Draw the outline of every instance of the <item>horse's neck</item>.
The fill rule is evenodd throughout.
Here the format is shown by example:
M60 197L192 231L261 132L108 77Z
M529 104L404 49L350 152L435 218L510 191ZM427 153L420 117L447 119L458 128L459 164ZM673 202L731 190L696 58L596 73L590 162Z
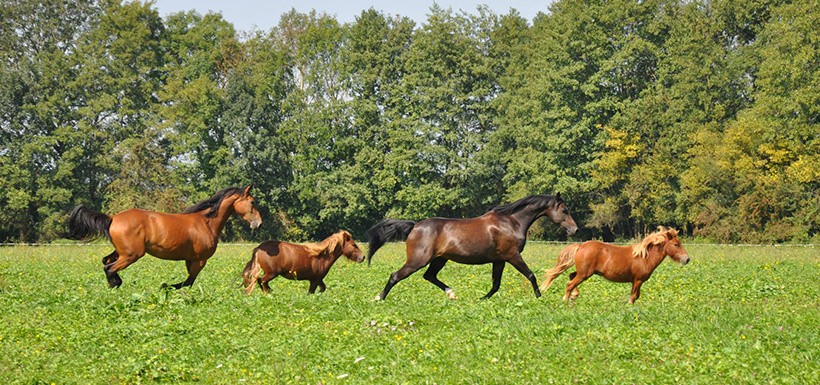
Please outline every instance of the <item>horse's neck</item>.
M528 207L522 210L511 215L510 216L514 219L521 225L518 230L520 235L526 237L527 232L533 223L543 215L543 211L539 211Z
M664 249L665 244L660 245L652 245L648 252L646 259L646 263L650 273L665 259L666 255Z
M336 250L331 250L327 251L328 255L329 255L328 262L328 267L333 264L343 255L341 249L342 248L336 248Z
M233 208L233 204L237 198L235 194L234 196L224 198L222 202L217 211L217 215L209 220L209 225L211 228L213 235L218 238L227 221L234 212Z

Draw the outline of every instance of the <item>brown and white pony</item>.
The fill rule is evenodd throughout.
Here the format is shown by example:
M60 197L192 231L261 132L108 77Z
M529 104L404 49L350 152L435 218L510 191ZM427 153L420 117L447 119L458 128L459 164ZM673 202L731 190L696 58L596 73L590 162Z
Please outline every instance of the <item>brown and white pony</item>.
M270 292L269 281L278 276L293 280L310 280L309 294L313 294L318 286L321 293L327 288L323 279L337 259L342 255L360 264L364 259L364 254L355 243L350 233L342 229L319 243L311 244L296 244L274 240L264 242L254 249L252 255L243 272L243 280L246 293L250 295L257 283L265 293ZM260 270L265 272L263 276L259 277Z
M545 290L551 286L555 278L572 266L576 265L576 271L570 274L570 280L565 290L564 300L573 300L579 296L577 286L594 274L600 275L613 282L632 282L632 292L629 303L633 303L639 298L641 285L650 278L651 274L664 259L667 255L684 266L691 260L688 254L682 246L676 230L660 226L658 231L647 236L640 243L627 246L621 246L595 241L588 241L581 244L572 244L561 251L555 267L547 271L545 282L541 285L541 289Z

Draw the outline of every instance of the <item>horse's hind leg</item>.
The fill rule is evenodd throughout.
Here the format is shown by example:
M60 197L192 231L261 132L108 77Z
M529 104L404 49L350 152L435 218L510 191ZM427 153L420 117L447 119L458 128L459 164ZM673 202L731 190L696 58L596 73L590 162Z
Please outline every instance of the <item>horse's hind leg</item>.
M512 265L523 275L531 282L536 298L540 297L541 295L539 288L537 284L535 276L523 260L520 254L516 253L508 262Z
M400 281L412 274L423 266L417 266L419 265L405 263L405 265L396 272L392 273L385 287L381 293L376 297L376 300L384 300L393 286Z
M125 268L139 259L143 255L131 255L118 252L117 251L118 257L104 266L104 270L108 279L110 288L118 287L123 283L117 272Z
M381 293L377 295L376 300L384 300L394 285L412 274L429 263L433 256L432 247L429 242L424 242L411 238L407 242L407 259L404 265L398 270L391 275L385 287Z
M118 260L119 256L116 250L101 260L104 266L104 271L110 288L113 288L121 286L122 280L119 275L115 272L109 272L107 266L112 264Z
M569 300L573 300L577 298L580 294L577 285L572 291L569 297ZM577 274L577 272L572 272L569 277L571 281L573 279L574 279Z
M564 301L570 300L574 300L579 294L577 287L591 275L582 275L577 271L570 274L570 281L568 282L564 297L563 298Z
M499 289L502 276L506 264L503 260L499 262L493 262L492 273L492 289L481 299L488 299L496 293Z
M429 265L423 276L427 280L435 285L441 289L447 294L450 299L457 299L452 289L447 285L438 279L437 275L442 268L443 268L447 261L446 259L441 257L437 257L432 260Z

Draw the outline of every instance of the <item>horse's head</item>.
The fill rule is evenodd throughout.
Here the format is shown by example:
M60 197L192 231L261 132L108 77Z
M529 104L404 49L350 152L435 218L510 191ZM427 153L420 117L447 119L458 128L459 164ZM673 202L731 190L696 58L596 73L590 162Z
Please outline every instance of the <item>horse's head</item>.
M355 262L360 263L364 261L364 255L363 251L359 248L353 239L352 235L349 232L342 230L342 240L341 244L342 254L349 259Z
M547 207L545 214L553 223L557 224L566 229L568 237L574 235L578 229L576 223L570 214L564 201L561 199L560 194L556 194L552 204Z
M233 206L234 212L249 224L252 229L258 228L262 224L261 216L255 205L255 198L249 193L252 185L248 185L242 194L234 201Z
M682 265L686 265L690 262L690 258L687 252L683 247L679 239L677 230L673 229L669 229L665 231L666 241L663 247L664 253L671 258Z

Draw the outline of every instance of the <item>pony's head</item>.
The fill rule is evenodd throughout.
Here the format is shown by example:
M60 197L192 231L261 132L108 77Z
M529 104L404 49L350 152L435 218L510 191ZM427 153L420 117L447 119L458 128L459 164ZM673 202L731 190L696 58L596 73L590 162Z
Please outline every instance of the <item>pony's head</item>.
M331 255L335 256L342 255L355 262L360 263L364 260L364 254L355 243L351 234L344 230L340 230L319 243L313 244L305 244L304 246L309 250L312 255L319 257L327 256Z
M360 263L364 261L364 253L358 246L353 239L352 235L348 231L342 230L337 233L341 238L341 242L340 242L342 254L349 259L355 262Z
M244 220L249 223L251 229L256 229L262 224L261 216L256 206L254 197L249 193L253 185L248 185L235 201L233 203L234 212Z
M578 229L578 226L570 214L565 203L558 193L547 207L545 214L552 222L559 225L567 231L567 235L570 236L574 235Z
M678 237L678 231L672 228L667 228L663 226L659 226L657 231L647 236L640 244L636 244L633 249L633 255L637 257L647 257L649 252L649 248L654 247L658 247L664 255L670 257L677 262L683 265L689 264L690 258L687 252L683 247Z

